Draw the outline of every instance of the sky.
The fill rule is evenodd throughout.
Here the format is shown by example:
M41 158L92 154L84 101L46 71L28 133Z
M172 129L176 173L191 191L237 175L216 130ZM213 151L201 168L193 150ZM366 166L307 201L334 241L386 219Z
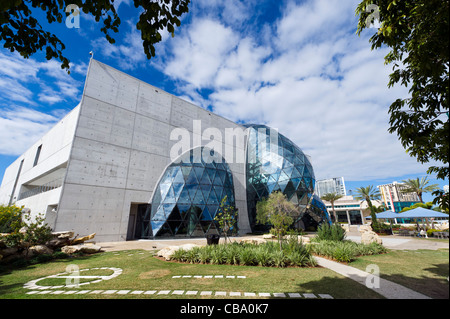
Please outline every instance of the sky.
M421 164L407 154L395 134L389 134L389 105L398 98L409 97L408 88L398 86L388 89L387 82L393 66L384 64L384 56L390 51L386 47L372 52L369 39L377 29L366 29L359 37L356 33L357 20L355 9L360 0L245 0L192 0L187 14L183 15L174 37L164 31L162 41L156 45L156 56L149 60L145 56L139 31L135 27L139 13L131 0L114 1L121 19L120 32L113 35L117 43L110 45L100 31L102 23L81 12L79 28L68 28L65 23L46 24L44 13L35 10L34 14L45 28L54 33L66 44L63 54L71 61L70 75L60 68L58 60L47 61L41 52L27 59L0 47L0 177L10 164L80 102L91 50L95 59L170 93L236 122L265 124L276 129L294 142L311 157L316 179L344 177L347 190L362 186L382 184L425 176L429 164ZM449 183L429 175L430 183L437 183L441 187ZM433 200L428 193L423 200Z

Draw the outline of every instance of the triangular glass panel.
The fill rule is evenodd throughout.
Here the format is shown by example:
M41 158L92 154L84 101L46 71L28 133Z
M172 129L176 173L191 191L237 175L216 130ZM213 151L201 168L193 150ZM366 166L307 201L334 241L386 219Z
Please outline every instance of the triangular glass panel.
M195 197L196 192L198 188L198 185L186 185L185 188L187 188L191 202L193 202Z
M207 204L208 210L212 219L214 219L217 213L218 208L219 210L219 205L208 204L208 206Z
M278 184L280 188L281 192L283 192L284 194L285 190L285 189L289 181L290 180L281 180L283 181L279 181Z
M173 235L170 228L168 223L167 222L163 224L158 231L157 230L156 236L167 236L169 237Z
M201 220L206 220L208 221L212 220L212 219L207 206L203 209L202 213Z
M178 170L178 171L174 178L173 179L173 183L183 183L185 182L183 174L181 170Z
M294 189L298 189L299 185L301 181L301 178L294 178L292 179L291 180L292 184L294 188Z
M179 197L177 203L186 204L190 204L191 202L191 198L190 200L188 189L185 187L183 187Z
M208 230L208 234L207 232L208 236L210 234L219 234L219 231L217 230L217 226L215 222L212 222L210 225L209 229Z
M174 209L175 205L175 203L171 203L169 204L163 204L166 220L171 214L173 209Z
M208 174L205 169L200 179L199 180L200 184L207 185L208 185L212 184L208 176Z
M201 225L202 229L206 235L207 232L208 233L209 228L211 224L211 221L200 221L200 225Z
M192 169L190 173L189 174L188 178L186 180L186 184L189 185L197 185L198 183L198 181L193 169Z
M161 201L165 201L164 200L170 188L170 185L172 184L160 184L159 187L160 191Z
M301 167L297 166L293 168L291 175L291 179L297 178L301 178L302 176L303 167Z
M214 191L211 191L207 202L209 204L219 204L219 202L217 197Z
M311 183L312 179L307 177L304 177L305 184L307 188L311 189Z
M178 202L179 198L184 187L184 183L174 183L172 187L174 192L175 201Z
M187 179L192 169L192 167L190 166L184 166L182 167L181 168L181 169L183 176L185 180Z
M292 166L290 167L283 168L284 173L285 173L290 179L294 168L293 166Z
M204 237L204 233L200 223L197 223L193 229L190 235L193 237Z
M216 171L216 169L206 168L205 170L207 173L210 181L213 181Z
M165 198L164 198L162 202L165 203L171 203L175 204L176 202L175 196L174 195L173 186L170 186Z
M213 185L222 185L222 182L220 178L218 172L214 178L213 183Z
M214 188L215 193L219 203L220 205L220 203L225 195L224 196L223 187L221 186L213 186Z
M197 205L201 205L206 203L205 199L204 199L201 191L199 189L196 194L193 200L193 204Z
M189 205L179 204L177 206L180 213L181 219L185 219L190 208L190 203Z
M308 169L308 168L305 167L303 174L304 177L311 178L311 175Z
M193 169L196 175L198 181L200 182L201 179L204 171L205 169L202 167L193 167Z
M277 183L273 182L271 183L269 183L267 184L268 190L269 195L271 193L272 193L277 185Z
M161 220L157 220L153 221L152 219L151 223L152 231L152 235L155 236L157 235L160 229L165 222L166 221Z

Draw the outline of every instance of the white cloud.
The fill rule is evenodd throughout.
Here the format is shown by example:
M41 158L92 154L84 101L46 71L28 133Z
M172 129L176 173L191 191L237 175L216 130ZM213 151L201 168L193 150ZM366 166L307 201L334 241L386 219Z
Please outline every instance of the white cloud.
M59 119L58 117L50 114L46 114L38 111L23 107L17 106L6 109L0 109L0 138L2 142L0 145L0 154L11 155L20 155L40 137L46 133Z
M164 68L164 72L171 77L185 81L197 88L206 87L211 87L217 72L224 63L227 56L236 46L238 38L231 29L218 22L207 19L198 19L192 25L187 33L176 38L170 44L172 49L173 55L168 59Z
M364 180L409 174L424 171L423 166L407 155L396 136L388 133L388 107L395 99L408 96L406 88L387 89L388 77L392 67L384 65L383 57L387 53L386 49L371 51L368 36L358 37L355 32L357 22L354 13L358 1L319 1L305 1L300 4L288 3L281 18L273 26L259 26L259 30L265 34L259 38L272 40L258 43L256 38L217 18L194 16L186 31L175 39L167 51L173 54L161 64L161 70L176 80L181 80L180 91L204 107L211 105L214 112L232 120L250 123L262 123L278 129L311 156L318 178L343 176L348 180ZM208 97L199 98L199 93L205 89L213 91Z
M99 54L107 58L112 59L119 65L121 69L128 70L133 70L141 67L147 65L147 58L144 52L143 43L139 29L137 30L133 21L127 21L126 26L129 30L123 34L123 43L110 44L104 36L91 41L91 45L94 55ZM116 41L119 41L119 37L115 35ZM120 27L124 29L124 26Z
M75 105L79 102L81 95L82 82L77 80L60 67L60 63L54 60L39 62L32 58L24 59L16 53L0 53L0 98L0 154L11 155L19 155L47 131ZM84 64L71 63L73 73L83 72ZM48 114L44 113L51 108L49 106L56 108ZM64 102L63 106L56 104Z

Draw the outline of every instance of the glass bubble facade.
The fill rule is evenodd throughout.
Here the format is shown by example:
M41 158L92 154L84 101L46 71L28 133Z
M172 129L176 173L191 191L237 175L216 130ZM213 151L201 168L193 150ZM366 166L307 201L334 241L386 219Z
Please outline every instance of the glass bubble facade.
M317 195L313 195L312 198L311 203L303 217L300 223L303 223L302 228L307 230L310 228L314 229L323 222L328 222L330 225L332 222L330 216L327 210L326 206L323 202Z
M318 224L324 220L328 220L325 206L320 205L321 201L316 199L314 203L314 210L309 209L313 198L315 183L315 178L313 169L309 159L298 146L283 135L272 129L264 125L247 125L248 129L247 157L246 170L247 203L249 220L252 231L265 229L256 223L256 203L266 197L272 192L279 191L286 195L287 199L299 207L299 212L298 216L294 216L294 227L299 228L304 228L305 221L309 220L310 216L305 216L305 212L308 215L315 211L313 220L317 220ZM325 207L325 212L321 209ZM323 217L318 218L319 215Z
M209 234L219 234L219 225L214 219L222 199L227 195L227 204L235 207L235 200L232 173L223 158L218 159L209 149L202 147L191 150L184 154L175 162L168 166L155 190L151 204L140 222L141 228L141 238L151 238L157 236L184 237L204 237Z

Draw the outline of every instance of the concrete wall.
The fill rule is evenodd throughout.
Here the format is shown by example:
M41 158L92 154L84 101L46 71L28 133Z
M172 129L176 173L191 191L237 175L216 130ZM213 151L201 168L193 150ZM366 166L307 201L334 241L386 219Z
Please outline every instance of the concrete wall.
M81 104L79 117L56 219L56 230L73 230L81 235L85 235L96 232L96 241L117 241L126 240L131 203L149 203L154 189L161 175L170 163L170 148L179 141L170 141L170 132L177 127L187 128L192 134L193 128L193 120L201 120L203 130L211 126L223 131L227 128L235 128L240 126L234 123L103 64L91 59ZM246 201L244 164L229 163L233 174L237 207L240 212L240 228L243 233L249 231ZM208 144L208 139L201 144Z
M23 205L31 209L32 214L45 214L48 206L58 204L61 188L42 193L19 201L19 194L22 192L40 185L44 185L56 179L64 177L65 171L65 167L68 161L76 124L80 107L77 106L59 122L47 133L43 136L6 169L0 190L0 204L7 204L9 203L16 179L18 177L16 186L14 192L12 202L19 206ZM40 145L42 145L38 161L36 165L34 165L37 150ZM21 161L24 161L19 176L18 174Z

